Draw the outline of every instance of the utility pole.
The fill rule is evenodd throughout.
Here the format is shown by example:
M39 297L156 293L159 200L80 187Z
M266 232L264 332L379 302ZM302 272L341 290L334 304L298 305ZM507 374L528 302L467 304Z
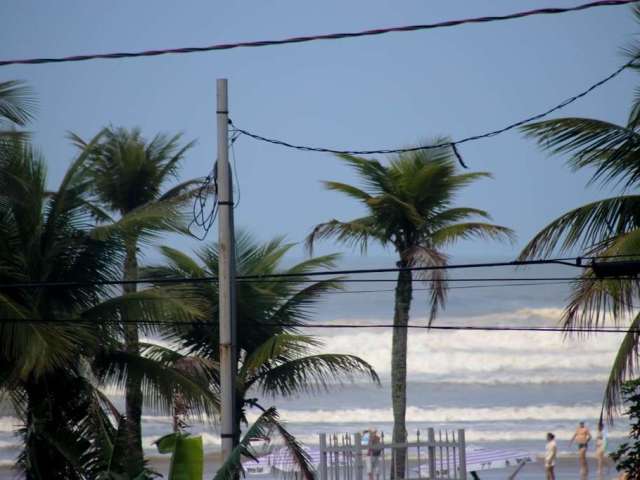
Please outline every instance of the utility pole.
M236 319L235 296L235 252L232 185L228 157L228 106L227 79L217 79L217 188L219 215L219 263L218 282L219 294L219 345L221 401L221 432L222 460L227 461L237 441L238 432L235 431L235 386L237 366L236 355Z

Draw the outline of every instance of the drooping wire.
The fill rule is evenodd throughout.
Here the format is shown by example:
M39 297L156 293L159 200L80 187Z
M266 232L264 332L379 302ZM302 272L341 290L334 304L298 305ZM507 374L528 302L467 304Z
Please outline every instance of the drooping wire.
M235 186L234 193L237 192L237 200L234 201L234 209L240 205L241 199L241 195L240 182L239 182L237 165L235 147L235 143L237 139L241 136L241 133L234 130L233 129L230 141L230 148L232 155L233 172L233 177L235 181Z
M193 208L193 217L188 226L188 230L191 235L201 241L205 239L215 222L218 211L218 194L217 171L217 160L213 169L204 179L201 186L197 189L194 195ZM202 231L201 235L194 231L194 227L197 227Z
M213 170L205 177L201 185L196 191L194 195L193 210L193 216L188 226L188 230L191 235L201 241L205 239L215 223L218 212L218 161L216 160ZM228 146L232 153L233 163L233 174L238 194L238 199L234 206L235 209L240 203L240 186L237 171L236 158L234 144L237 139L241 134L233 130L229 139ZM203 233L194 232L194 227L196 227Z
M562 8L552 7L516 12L511 14L487 16L452 20L428 24L422 24L365 30L363 31L292 37L278 40L266 40L219 44L207 46L150 50L134 52L120 52L101 54L92 54L58 57L5 60L0 61L0 66L5 66L19 64L41 64L75 62L99 59L114 59L156 56L170 54L182 54L232 49L246 47L261 47L310 42L321 40L334 40L358 37L374 36L396 32L408 32L441 28L477 23L485 23L516 19L530 16L560 14L600 7L617 6L636 3L640 0L601 0L570 7Z
M467 168L458 149L459 145L496 136L527 124L541 119L555 112L564 108L587 95L599 87L614 79L625 70L636 64L638 60L634 59L617 68L616 70L579 93L540 113L529 116L500 128L483 133L463 138L459 140L443 142L437 144L423 145L405 148L386 148L371 150L343 150L326 147L311 146L291 143L283 140L267 137L239 127L232 123L234 131L253 139L287 148L304 151L339 154L358 155L368 155L402 153L424 150L450 148L463 168Z

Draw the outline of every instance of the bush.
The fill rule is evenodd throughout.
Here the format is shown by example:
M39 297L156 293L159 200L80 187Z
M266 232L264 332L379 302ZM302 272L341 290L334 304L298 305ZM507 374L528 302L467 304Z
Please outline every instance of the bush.
M622 444L618 449L610 455L616 464L616 469L620 472L627 473L627 480L640 480L640 379L625 382L622 386L622 394L628 409L625 414L629 416L631 424L629 436L629 441Z

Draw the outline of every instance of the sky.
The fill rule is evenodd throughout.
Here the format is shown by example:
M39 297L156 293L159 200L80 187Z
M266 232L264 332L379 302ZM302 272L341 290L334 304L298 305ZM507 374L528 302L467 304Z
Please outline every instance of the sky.
M161 132L184 134L184 141L198 141L184 160L182 179L207 175L216 155L215 79L229 78L230 116L242 128L295 143L354 149L405 147L444 135L455 139L491 130L544 110L577 93L627 62L621 51L639 30L628 7L607 7L582 12L428 31L263 48L134 59L0 68L0 80L23 79L34 88L40 104L32 127L34 141L47 159L50 186L56 186L75 152L66 136L69 131L88 139L106 125L140 127L147 138ZM286 0L219 2L130 1L112 0L108 2L7 0L0 3L3 26L0 54L1 59L190 46L372 28L505 13L537 7L576 5L577 1L435 0L367 0L308 2ZM514 228L519 238L513 245L478 241L460 243L450 250L453 259L511 259L536 231L566 210L613 193L595 186L585 188L590 172L571 172L560 157L550 157L516 130L494 138L466 144L459 149L471 170L490 171L495 179L478 182L459 195L457 204L489 210L496 223ZM363 214L359 204L322 188L321 180L357 181L352 172L332 155L288 150L242 137L235 146L241 200L236 212L236 224L264 240L283 234L291 242L301 242L315 224L332 218L349 219ZM561 116L587 116L624 123L637 81L633 72L626 73L561 112ZM391 253L375 248L369 252L377 264L388 265ZM169 237L163 240L181 248L197 247L199 242ZM327 241L317 251L355 253ZM292 255L304 254L299 246Z

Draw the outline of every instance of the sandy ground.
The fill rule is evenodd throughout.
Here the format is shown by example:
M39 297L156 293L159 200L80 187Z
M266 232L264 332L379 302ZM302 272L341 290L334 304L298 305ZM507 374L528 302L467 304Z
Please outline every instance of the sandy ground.
M561 480L580 480L577 459L572 457L558 459L556 470L556 479ZM545 476L542 460L538 459L535 463L529 464L517 474L517 480L544 480ZM597 476L595 459L589 457L589 473L588 480L614 480L618 478L617 473L610 461L603 474L601 478ZM212 479L220 462L218 453L205 456L205 472L204 479ZM478 473L482 480L506 480L514 469L502 469ZM150 466L167 478L169 466L169 455L165 458L155 458L151 460ZM0 480L13 480L21 478L15 471L8 467L0 467ZM261 476L259 477L244 477L249 479L253 478L257 480L267 480L285 477L281 476Z

